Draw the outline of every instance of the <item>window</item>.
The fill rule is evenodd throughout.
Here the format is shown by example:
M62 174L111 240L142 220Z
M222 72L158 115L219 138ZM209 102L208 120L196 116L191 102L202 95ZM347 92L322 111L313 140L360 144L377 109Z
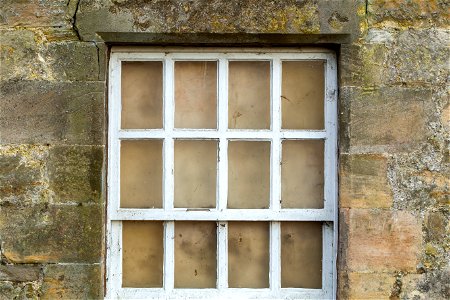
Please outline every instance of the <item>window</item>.
M333 53L322 49L172 49L113 48L110 61L107 244L107 298L235 298L333 298L335 291L337 176L337 107L336 62Z

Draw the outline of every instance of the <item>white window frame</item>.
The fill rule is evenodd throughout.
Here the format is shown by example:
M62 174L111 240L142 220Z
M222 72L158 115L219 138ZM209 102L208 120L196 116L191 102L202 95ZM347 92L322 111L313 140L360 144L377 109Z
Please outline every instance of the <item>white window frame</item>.
M200 48L112 47L109 65L108 138L107 212L106 233L107 248L106 255L106 298L119 299L232 299L283 299L287 298L304 299L333 299L336 294L337 216L337 70L335 53L326 49L304 48L274 49ZM206 210L189 210L182 208L173 208L174 184L174 142L176 138L215 139L219 141L217 208ZM286 60L323 61L325 70L325 97L324 102L325 130L281 130L281 63ZM227 209L227 142L231 139L258 140L271 141L271 192L269 209ZM271 60L271 130L228 130L228 60ZM164 141L163 152L163 209L140 209L120 208L119 199L120 177L119 173L120 159L120 140L136 140L141 139L160 139ZM174 64L176 60L218 61L218 90L217 129L174 129ZM282 139L307 140L324 140L324 209L280 209L281 189L281 143ZM217 243L217 289L174 289L174 220L198 220L218 222ZM140 130L120 129L121 105L121 61L163 61L163 129L150 129ZM227 221L270 221L270 255L269 288L261 289L228 288L227 222ZM323 235L322 289L281 288L281 262L280 221L323 221ZM164 237L163 288L122 288L122 221L126 220L155 220L164 221Z

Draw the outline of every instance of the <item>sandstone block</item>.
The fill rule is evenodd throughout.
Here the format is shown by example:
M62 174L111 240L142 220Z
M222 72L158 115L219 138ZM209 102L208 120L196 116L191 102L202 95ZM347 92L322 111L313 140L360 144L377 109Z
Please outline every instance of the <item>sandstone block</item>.
M419 27L444 26L448 25L449 15L449 4L447 1L425 0L398 0L394 1L390 0L368 0L368 10L369 24L372 26L388 26L398 28L402 28L412 26Z
M377 273L353 273L353 272L349 274L348 273L349 281L348 299L387 299L391 296L392 289L396 279L393 274Z
M392 195L387 178L387 160L385 156L372 154L353 154L351 155L341 155L340 159L341 163L340 177L341 179L339 184L340 188L340 207L359 208L384 208L392 206Z
M103 152L103 147L99 146L55 146L50 149L47 167L48 167L49 189L54 192L53 200L56 203L73 202L81 203L94 202L99 202L102 190L101 184L102 180Z
M418 30L410 29L400 33L388 55L387 62L389 68L386 75L389 83L395 84L396 83L427 84L435 86L440 84L445 85L448 77L449 67L448 62L450 58L450 53L448 50L448 38L449 34L448 30L438 30L434 29L426 30Z
M101 258L102 241L103 209L98 205L82 206L57 206L37 205L29 207L18 207L10 205L1 207L0 214L0 231L2 235L2 253L7 262L18 263L39 263L74 262L93 263L100 262Z
M426 126L427 118L427 110L430 105L431 93L430 89L422 88L386 87L373 89L351 88L341 88L342 97L347 97L349 113L349 121L348 126L350 145L350 151L361 152L384 152L388 150L405 150L410 148L425 140L427 132Z
M0 99L3 107L0 113L0 142L4 144L9 143L13 144L34 143L43 144L48 143L55 144L103 144L104 96L105 84L101 82L73 82L23 81L7 81L0 83Z
M0 265L0 281L4 281L23 282L35 281L39 279L40 270L40 266L32 265Z
M41 299L98 299L102 298L102 287L103 279L100 265L79 265L75 264L71 265L61 265L56 264L52 265L47 265L44 269L44 275Z
M348 244L347 255L348 267L350 271L363 272L376 272L403 271L410 272L415 271L419 260L422 242L422 230L419 218L406 211L396 211L398 212L364 209L350 209L348 219Z
M68 5L68 2L73 2L75 1L57 0L48 1L30 0L25 1L7 0L2 0L2 9L0 12L0 24L11 26L33 27L46 26L69 26L72 15L72 5Z

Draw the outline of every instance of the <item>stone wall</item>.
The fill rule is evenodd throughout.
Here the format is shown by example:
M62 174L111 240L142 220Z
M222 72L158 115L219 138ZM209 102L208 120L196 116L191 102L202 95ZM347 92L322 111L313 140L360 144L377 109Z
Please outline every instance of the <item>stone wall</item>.
M444 299L450 296L450 267L449 182L450 166L449 149L450 114L447 83L449 76L449 2L444 0L291 0L279 1L253 0L229 1L171 0L3 0L0 4L0 289L0 299L99 298L103 296L105 192L105 127L107 47L102 37L107 33L121 33L126 36L136 33L201 35L205 33L264 34L317 36L313 41L326 42L339 34L348 36L348 42L341 44L339 52L340 120L340 215L338 278L338 297L343 298Z

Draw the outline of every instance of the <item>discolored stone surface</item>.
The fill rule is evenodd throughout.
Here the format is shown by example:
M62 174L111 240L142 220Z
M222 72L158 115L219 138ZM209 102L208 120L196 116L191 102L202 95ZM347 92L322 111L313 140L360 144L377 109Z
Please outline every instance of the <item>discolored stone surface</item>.
M48 167L49 189L54 193L53 200L54 203L74 202L78 203L99 202L102 189L101 185L102 179L103 153L103 147L93 146L57 146L50 149Z
M397 271L414 272L419 261L420 252L422 244L422 230L420 222L415 216L410 213L401 211L395 212L383 210L355 209L350 209L348 215L348 245L347 261L349 271L364 272L389 272Z
M441 26L448 26L450 4L444 0L429 0L425 1L421 0L368 0L368 10L369 22L373 27L374 25L381 26L379 25L401 28L412 26L422 27Z
M72 264L70 265L49 265L44 268L42 291L41 299L102 299L102 283L103 279L100 265L82 265Z
M21 282L35 281L39 279L41 269L40 266L32 265L0 265L0 281L4 281Z
M343 97L348 97L350 114L349 119L349 129L350 151L355 152L361 151L363 152L372 151L379 152L393 149L402 150L413 147L426 139L427 130L426 125L427 121L427 113L431 98L431 89L422 88L385 87L381 88L351 88L340 89L343 93Z
M370 154L359 154L355 155L341 155L341 169L340 194L340 207L365 208L386 208L392 206L392 195L388 181L387 168L387 160L385 156Z
M391 294L391 290L395 282L395 277L390 274L382 273L351 273L348 275L349 279L349 284L348 299L388 299Z
M2 235L2 253L7 262L14 263L62 263L73 262L96 263L101 262L102 224L102 208L96 205L86 206L70 206L36 205L28 207L2 206L0 212L0 231Z
M103 101L105 85L103 82L61 82L39 81L5 81L0 83L0 97L2 104L2 109L0 113L0 143L38 143L79 144L101 144L103 139L104 102Z

